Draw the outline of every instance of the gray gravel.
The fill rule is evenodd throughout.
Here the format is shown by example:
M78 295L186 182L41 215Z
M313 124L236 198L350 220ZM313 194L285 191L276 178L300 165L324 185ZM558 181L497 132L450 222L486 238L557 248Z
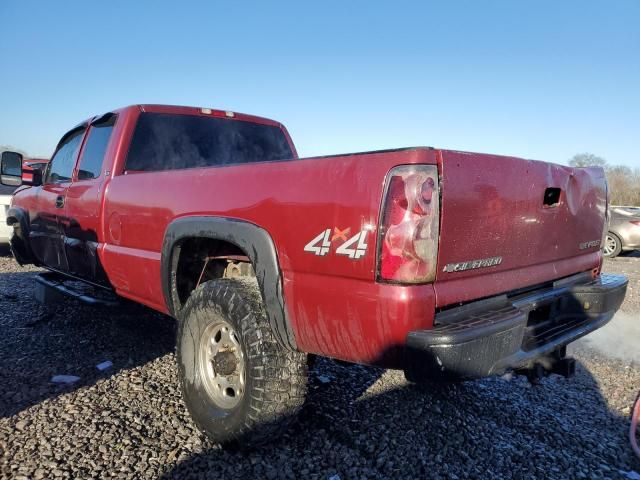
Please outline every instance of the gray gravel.
M616 273L626 275L629 279L629 285L622 308L630 313L635 312L640 312L640 251L636 251L631 253L619 256L613 259L606 259L602 270L606 273Z
M175 329L173 320L140 308L101 309L82 306L72 301L52 312L32 302L33 269L21 269L7 256L0 259L0 478L310 478L327 479L337 474L341 479L386 478L623 478L621 472L640 469L640 463L632 457L626 438L631 404L640 385L640 372L632 358L611 359L586 342L574 349L579 363L577 377L569 381L553 375L534 388L518 377L510 381L496 378L431 389L408 386L401 373L319 360L312 373L309 399L298 424L282 439L253 453L225 452L205 441L192 424L180 397L173 352ZM622 258L607 262L606 271L640 270L640 258ZM59 386L49 382L57 374L75 375L81 378L76 384ZM638 318L640 312L637 296L624 304L624 311ZM108 359L115 365L102 373L94 366ZM636 274L632 287L640 293L640 279Z

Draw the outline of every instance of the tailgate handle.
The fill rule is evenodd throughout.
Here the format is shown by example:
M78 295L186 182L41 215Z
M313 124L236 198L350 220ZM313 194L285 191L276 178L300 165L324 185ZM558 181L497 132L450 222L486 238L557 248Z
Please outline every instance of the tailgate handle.
M556 207L560 203L561 189L554 187L547 187L544 193L543 205L545 208L549 208Z

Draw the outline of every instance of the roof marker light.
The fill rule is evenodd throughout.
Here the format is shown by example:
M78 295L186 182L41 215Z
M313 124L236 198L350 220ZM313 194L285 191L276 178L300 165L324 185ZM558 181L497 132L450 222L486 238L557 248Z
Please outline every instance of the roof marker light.
M230 111L225 111L225 113L226 117L233 118L235 116L234 112Z
M212 112L212 110L208 108L201 108L201 113L206 114L211 114Z

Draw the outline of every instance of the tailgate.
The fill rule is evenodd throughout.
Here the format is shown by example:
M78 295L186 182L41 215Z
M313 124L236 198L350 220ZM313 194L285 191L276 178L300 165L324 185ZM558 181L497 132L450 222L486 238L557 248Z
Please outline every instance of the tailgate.
M435 285L437 307L463 302L541 283L597 267L600 263L600 242L602 238L606 207L606 184L602 168L572 168L543 162L507 157L441 150L441 220L437 275Z

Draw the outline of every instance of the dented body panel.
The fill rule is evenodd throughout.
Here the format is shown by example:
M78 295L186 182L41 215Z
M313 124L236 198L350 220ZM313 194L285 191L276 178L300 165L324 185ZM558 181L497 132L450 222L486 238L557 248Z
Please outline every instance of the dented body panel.
M439 157L442 167L442 207L438 271L435 287L438 308L540 283L548 280L599 267L601 259L600 246L606 214L606 182L602 168L573 168L536 161L500 156L449 151L439 151ZM500 263L490 267L449 272L446 267L449 263L497 257L501 259ZM549 205L544 204L545 191L550 188L560 188L559 202Z
M121 108L107 149L100 178L81 182L76 171L69 184L24 188L13 198L13 207L27 212L32 225L47 220L67 245L82 233L88 259L94 251L97 267L88 267L77 275L93 282L101 281L121 296L180 317L167 294L166 276L162 272L163 255L171 255L171 245L166 248L167 232L172 222L189 217L229 219L249 223L268 233L276 253L285 316L299 350L349 361L401 368L408 333L432 329L439 309L597 269L601 261L599 245L605 219L606 187L601 169L574 169L540 162L488 155L418 148L299 159L284 127L276 122L256 117L202 109L146 105ZM125 163L138 118L144 112L210 115L280 127L291 145L294 158L277 161L159 171L126 171ZM377 280L380 225L385 180L393 167L414 164L437 165L440 181L440 235L436 282L403 286ZM33 261L64 273L69 266L64 249L49 244L57 260L41 257ZM547 206L542 203L547 188L560 188L559 203ZM50 205L61 194L68 208L57 210ZM77 158L82 158L85 138ZM27 243L35 237L23 234Z

